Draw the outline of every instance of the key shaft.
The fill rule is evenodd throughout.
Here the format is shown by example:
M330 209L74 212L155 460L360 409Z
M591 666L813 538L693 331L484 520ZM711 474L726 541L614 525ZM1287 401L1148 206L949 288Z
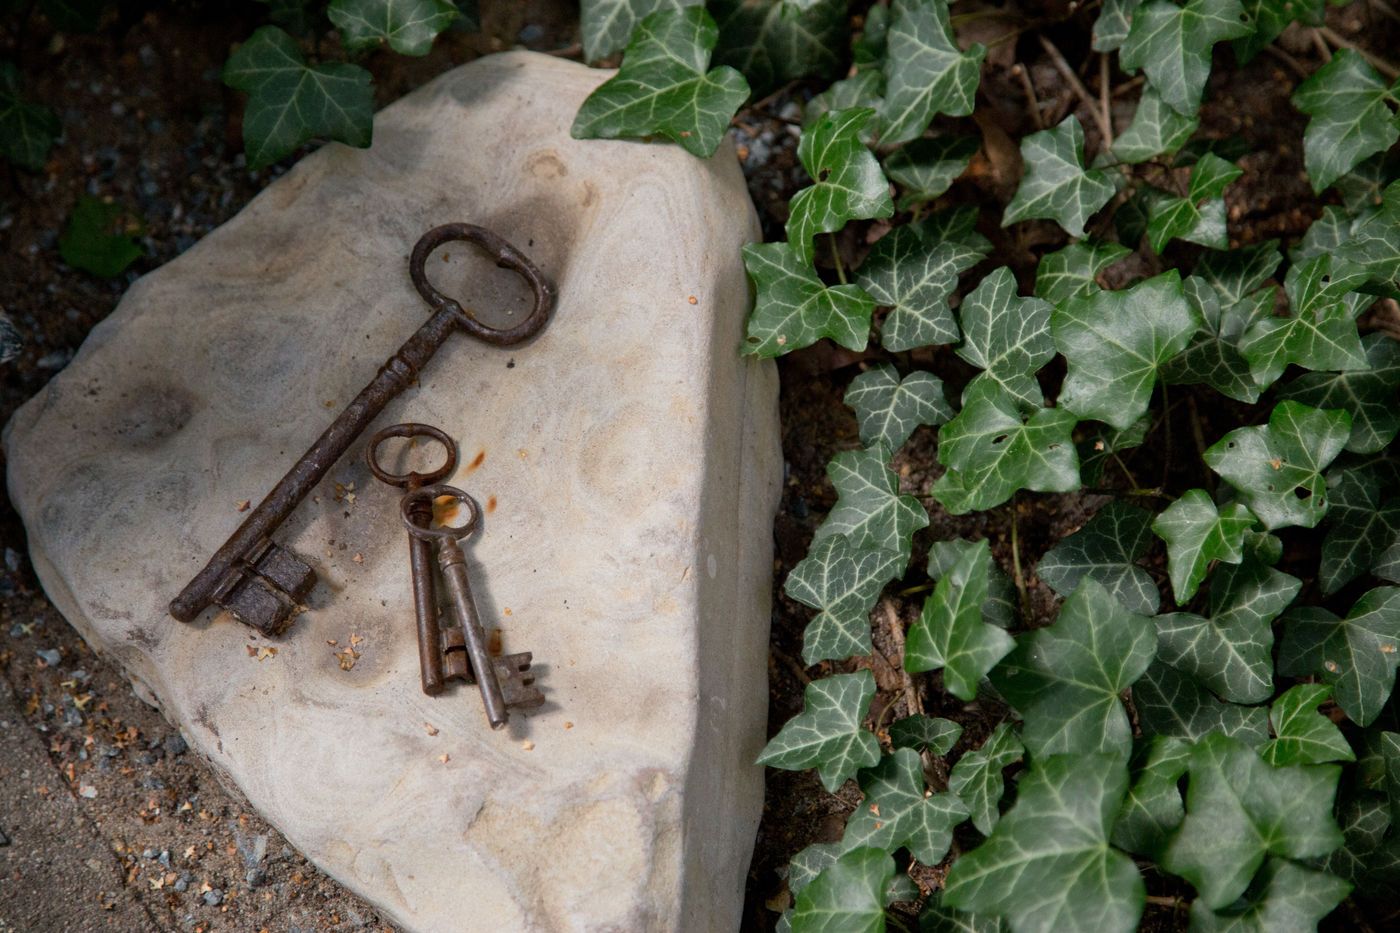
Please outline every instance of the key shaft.
M488 650L486 636L473 600L463 551L455 541L440 541L438 559L448 591L461 628L466 649L482 699L487 719L493 729L498 730L506 726L509 718L506 701L498 677L496 666Z

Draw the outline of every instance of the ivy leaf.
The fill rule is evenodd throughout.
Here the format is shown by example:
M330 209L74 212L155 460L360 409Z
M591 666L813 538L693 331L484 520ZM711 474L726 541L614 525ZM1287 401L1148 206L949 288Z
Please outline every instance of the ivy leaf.
M749 96L749 86L740 73L726 65L707 70L719 32L713 20L702 6L660 11L647 16L636 28L626 48L619 72L592 92L579 109L570 131L573 138L620 138L656 135L672 140L697 157L708 158L716 151L736 111Z
M13 63L0 61L0 156L19 167L31 171L41 171L56 139L61 132L61 125L56 114L48 108L28 102L21 97L19 72Z
M1088 435L1079 444L1079 454L1081 461L1081 471L1085 485L1096 485L1100 482L1107 463L1125 451L1140 446L1144 441L1151 422L1150 416L1146 415L1128 428L1121 431L1107 426L1102 426Z
M1238 563L1243 559L1243 537L1256 520L1246 507L1236 502L1227 503L1222 513L1204 490L1194 489L1185 493L1158 516L1152 523L1152 530L1167 544L1169 573L1176 601L1183 605L1195 594L1212 561L1222 560L1228 563Z
M1216 912L1200 899L1193 903L1190 914L1191 930L1201 933L1272 933L1283 930L1313 930L1321 920L1335 909L1351 890L1351 885L1334 875L1306 868L1284 859L1270 858L1244 895L1244 903Z
M1042 257L1037 267L1034 292L1037 296L1056 306L1074 297L1086 296L1099 289L1097 275L1132 252L1127 247L1108 241L1085 239Z
M1270 240L1234 250L1206 252L1201 258L1193 271L1193 275L1209 283L1218 296L1222 309L1227 312L1261 287L1272 277L1282 259L1277 240ZM1236 337L1243 332L1243 328L1231 327L1226 320L1222 320L1222 329L1232 337Z
M448 0L331 0L325 12L333 24L338 28L347 49L355 53L387 45L394 51L407 56L422 56L428 53L437 35L447 28L459 14L457 7Z
M935 892L928 897L919 916L919 933L1011 933L1001 918L969 914L943 906L940 892Z
M788 239L804 263L811 263L814 254L813 237L819 233L839 231L849 220L890 217L894 209L887 182L874 155L860 140L860 131L875 112L868 107L826 113L802 135L798 148L798 156L814 184L797 192L792 198L787 226Z
M860 785L865 798L848 820L842 840L843 848L873 847L891 852L899 848L907 848L914 858L928 866L936 866L947 853L952 839L952 829L970 816L967 805L955 795L947 793L926 795L922 762L919 752L909 748L900 748L883 758L878 766L860 772Z
M1304 163L1315 192L1320 193L1371 155L1387 150L1400 139L1400 119L1390 110L1400 94L1400 84L1390 88L1360 53L1351 49L1339 49L1330 60L1299 86L1292 97L1293 105L1311 118L1304 136Z
M1243 174L1243 170L1211 153L1206 153L1193 168L1187 196L1183 198L1172 197L1156 201L1149 210L1147 233L1149 245L1159 255L1171 239L1180 239L1221 250L1228 247L1225 204L1222 197L1224 190Z
M289 154L315 137L322 136L363 149L370 145L372 133L373 97L370 74L359 66L343 63L308 65L295 41L284 31L271 25L259 28L228 60L223 71L223 83L249 94L243 122L243 138L250 168L261 168Z
M115 278L146 252L135 235L141 232L141 222L120 204L106 201L90 195L82 195L76 205L59 240L60 255L68 265L104 278Z
M1330 595L1372 567L1385 549L1395 540L1400 530L1400 501L1394 500L1382 503L1379 481L1358 471L1342 471L1334 483L1332 473L1328 476L1330 503L1328 519L1331 526L1323 543L1318 580L1324 595Z
M1274 301L1272 289L1258 289L1227 308L1218 289L1201 277L1193 275L1183 281L1183 290L1189 303L1200 314L1205 326L1195 334L1187 348L1162 367L1160 375L1167 384L1206 384L1229 397L1251 404L1258 400L1260 388L1255 384L1249 363L1238 349L1239 335L1252 323L1272 314Z
M1367 363L1351 310L1343 299L1366 279L1366 274L1360 267L1346 263L1328 253L1291 266L1286 277L1285 288L1290 300L1291 317L1264 317L1250 326L1239 343L1240 352L1250 363L1252 375L1258 385L1264 387L1277 380L1290 362L1314 370L1363 370Z
M807 846L792 857L788 867L788 888L790 893L795 896L837 860L845 851L839 841L828 843L815 843Z
M1104 506L1080 529L1064 538L1042 557L1036 568L1036 575L1058 595L1069 595L1087 575L1102 584L1110 594L1132 613L1151 616L1160 605L1160 595L1150 574L1136 563L1150 549L1152 516L1145 510L1116 500Z
M1087 577L1062 605L1055 624L1032 631L1018 638L1016 649L991 672L992 685L1023 715L1023 740L1032 756L1113 752L1127 758L1133 731L1118 695L1140 677L1155 655L1156 640L1150 620L1128 611L1096 580Z
M1318 764L1332 761L1355 761L1355 755L1339 729L1328 719L1317 712L1317 708L1330 695L1330 687L1318 684L1298 684L1281 695L1271 706L1270 717L1276 737L1259 750L1261 757L1270 764L1277 766Z
M1084 139L1083 130L1076 116L1070 115L1056 127L1024 136L1020 147L1025 173L1012 200L1004 210L1003 227L1026 219L1046 219L1055 221L1073 237L1083 237L1085 222L1115 195L1112 170L1106 169L1085 170L1083 159Z
M1065 409L1039 409L1023 418L1014 397L993 387L967 400L962 412L940 429L939 460L950 468L935 484L932 491L942 505L954 514L993 508L1022 488L1050 492L1067 492L1079 488L1078 457L1071 436L1077 418Z
M1338 258L1366 270L1368 286L1394 297L1400 294L1400 238L1394 233L1400 225L1400 180L1386 187L1381 205L1364 212L1352 223L1347 237L1338 250Z
M835 82L824 91L811 99L803 109L803 120L804 132L829 112L861 107L876 108L883 98L884 88L883 74L874 70L859 71L850 78ZM859 138L867 145L872 144L877 136L879 126L878 119L871 119L860 129Z
M1113 142L1112 152L1119 160L1132 164L1141 163L1160 155L1175 153L1199 127L1199 118L1193 114L1188 115L1180 113L1165 103L1155 87L1149 84L1144 86L1131 125Z
M1015 623L1019 610L1019 602L1016 590L1008 575L992 562L988 569L988 595L982 607L982 615L985 620L1001 628L1009 628ZM967 553L980 547L979 542L963 539L954 539L947 541L933 542L929 549L927 572L933 581L942 580Z
M1353 216L1361 214L1371 208L1381 206L1385 199L1385 190L1392 181L1400 177L1400 152L1392 151L1379 153L1361 162L1356 168L1337 180L1334 186L1341 198L1344 211Z
M925 750L939 756L947 754L956 743L963 730L961 725L946 719L931 717L921 714L914 714L896 721L889 727L889 735L894 748L911 748L917 752Z
M1252 32L1248 16L1238 0L1191 0L1181 6L1167 0L1151 0L1134 13L1129 34L1119 50L1120 65L1126 69L1144 69L1149 83L1158 91L1165 103L1181 114L1191 116L1198 110L1209 74L1213 46L1220 41L1246 36Z
M1237 39L1231 44L1241 65L1248 63L1266 46L1270 45L1291 22L1300 21L1316 26L1324 24L1325 0L1243 0L1243 4L1254 25L1252 34Z
M931 201L942 195L965 170L981 146L976 136L944 135L931 138L917 139L904 146L886 158L884 168L886 176L905 191L896 204L900 210L907 210L916 205Z
M828 463L827 472L838 494L838 500L814 536L818 540L837 533L848 536L855 547L874 546L898 552L907 561L911 550L913 533L929 524L928 514L915 497L898 493L898 477L887 465L893 453L881 443L867 449L839 453Z
M1129 34L1134 12L1144 0L1104 0L1101 11L1092 28L1092 46L1095 51L1105 52L1118 50Z
M1253 561L1241 565L1223 567L1217 571L1212 587L1209 619L1183 611L1157 617L1158 660L1191 676L1226 700L1242 703L1260 702L1273 694L1272 657L1273 633L1270 623L1294 600L1302 584L1298 579Z
M886 364L856 376L844 395L844 402L856 411L861 441L867 447L881 442L894 451L899 450L918 425L940 425L954 416L954 411L945 398L941 380L927 371L914 371L901 380L893 365Z
M792 718L765 746L755 763L785 770L802 770L815 767L824 787L832 794L861 768L876 765L880 758L879 744L874 735L861 726L875 692L874 676L868 669L854 673L833 675L813 682L805 688L803 712Z
M959 310L965 342L956 350L957 356L984 371L972 380L964 393L964 401L992 385L1027 409L1039 409L1044 399L1034 374L1053 358L1055 350L1050 333L1051 306L1045 300L1018 297L1016 279L1008 268L1002 267L989 274L965 298Z
M855 547L845 535L831 535L815 542L806 557L795 567L785 582L785 594L806 606L820 610L804 631L803 660L810 665L826 659L841 659L871 652L869 614L886 583L902 571L906 558L898 552L876 547Z
M797 895L791 920L793 929L813 933L883 933L885 926L885 891L895 874L895 862L885 851L873 848L858 848L844 854L801 890Z
M1024 755L1024 747L1010 727L1009 723L1003 722L997 726L980 748L965 753L954 766L949 776L949 790L968 804L973 825L985 836L990 834L1000 818L998 805L1005 791L1003 773L1005 768L1021 760Z
M1057 307L1051 319L1055 342L1069 365L1058 403L1082 418L1099 420L1125 430L1146 412L1159 367L1183 350L1203 323L1197 311L1186 301L1178 272L1172 270L1118 292L1101 291L1071 299Z
M1332 819L1332 804L1341 768L1331 765L1272 767L1241 741L1216 733L1200 740L1192 752L1187 793L1187 812L1180 829L1160 859L1163 868L1192 882L1205 905L1216 910L1226 907L1244 893L1252 877L1269 855L1298 859L1321 857L1342 843L1342 836Z
M774 357L808 346L826 336L850 350L864 350L868 340L874 300L857 285L826 286L788 242L746 244L742 250L746 270L755 287L756 295L754 309L748 323L746 352L761 357Z
M979 262L991 245L980 239L934 241L913 225L902 225L879 240L861 267L857 282L879 305L893 309L883 324L882 344L888 350L905 350L958 341L957 325L946 301L956 289L959 275Z
M1278 398L1294 400L1316 408L1348 410L1352 417L1352 430L1345 449L1354 453L1375 453L1385 448L1400 432L1400 412L1395 403L1396 391L1400 386L1400 342L1384 333L1372 333L1361 339L1362 349L1370 368L1336 373L1306 373L1281 388Z
M1400 865L1400 840L1386 837L1392 821L1387 798L1379 794L1363 794L1353 798L1339 811L1338 818L1345 841L1343 846L1333 851L1321 864L1325 870L1355 884L1383 886L1393 880Z
M884 63L887 91L881 110L882 143L888 146L920 137L936 114L964 116L972 113L986 47L975 43L965 52L960 50L951 30L946 0L895 0L886 40L888 48Z
M832 75L841 65L847 38L847 9L845 0L818 0L799 10L786 0L711 0L710 5L719 24L720 36L715 58L717 63L734 67L745 75L755 95L765 95L788 81L809 75L824 77Z
M1267 713L1262 707L1241 706L1220 701L1193 678L1160 661L1154 661L1133 687L1133 700L1144 735L1173 736L1194 742L1209 734L1216 732L1237 738L1251 746L1260 746L1269 739Z
M957 859L949 872L942 902L957 909L1006 917L1014 930L1106 933L1135 930L1144 902L1144 882L1131 858L1109 846L1110 827L1127 790L1128 778L1124 759L1111 755L1056 755L1036 763L1021 783L1017 802L982 845Z
M983 621L982 608L988 597L988 569L991 562L990 548L984 540L965 552L948 573L939 580L932 595L925 600L922 613L908 633L904 661L905 669L913 673L943 668L945 689L967 702L975 699L980 681L1014 646L1014 641L1004 630Z
M1351 417L1343 410L1318 410L1293 401L1282 401L1273 409L1267 426L1248 426L1231 431L1204 453L1205 462L1236 489L1243 501L1269 531L1286 526L1315 527L1327 511L1326 487L1321 473L1342 450L1351 432Z
M1157 736L1140 744L1135 751L1132 769L1136 777L1114 821L1111 838L1114 845L1127 851L1154 858L1159 856L1173 831L1179 826L1184 815L1184 807L1178 784L1187 769L1190 758L1190 744L1176 737Z
M580 12L580 23L585 61L592 64L623 49L637 24L649 15L660 10L678 10L699 4L700 0L582 0Z
M1291 676L1319 675L1323 682L1333 686L1336 701L1349 718L1363 727L1374 722L1393 689L1400 649L1400 587L1378 587L1358 598L1345 620L1322 607L1303 607L1285 615L1285 629L1278 660L1279 672Z

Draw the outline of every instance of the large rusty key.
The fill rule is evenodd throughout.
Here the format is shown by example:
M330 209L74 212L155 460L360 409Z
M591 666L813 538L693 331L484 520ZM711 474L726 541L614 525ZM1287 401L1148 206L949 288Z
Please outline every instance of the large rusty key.
M410 260L411 281L435 313L381 366L377 374L265 497L227 541L169 605L171 616L189 623L212 603L228 609L241 621L269 635L281 634L316 580L314 570L294 554L271 541L271 536L391 400L416 381L420 370L457 329L495 346L510 346L532 337L546 325L554 303L554 290L539 269L519 250L486 228L460 222L432 228L416 242ZM472 242L492 257L497 265L521 276L532 290L535 304L526 319L511 328L495 328L484 323L457 302L441 293L426 279L425 264L430 253L440 245L455 241Z

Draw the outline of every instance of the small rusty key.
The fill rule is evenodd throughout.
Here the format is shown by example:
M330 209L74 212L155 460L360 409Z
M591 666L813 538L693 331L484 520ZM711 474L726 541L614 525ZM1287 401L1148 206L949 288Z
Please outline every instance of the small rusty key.
M282 633L292 616L315 582L315 571L294 554L269 539L387 404L417 380L419 371L453 332L460 328L473 337L497 346L511 346L532 337L546 325L554 303L554 290L537 267L521 252L485 227L459 223L431 228L415 245L410 260L410 274L415 287L435 312L381 367L374 378L323 433L170 604L170 614L179 621L191 622L213 602L228 609L241 621L271 636ZM497 265L521 275L534 293L534 307L524 321L510 328L493 328L432 286L425 273L426 257L439 246L456 240L476 244L495 259Z
M457 462L457 450L452 438L436 427L419 423L401 423L384 428L371 437L366 453L367 464L375 477L386 484L410 491L439 482L452 474ZM419 647L422 688L425 694L436 696L444 687L443 654L430 541L416 536L409 536L410 562ZM411 439L424 437L438 442L446 452L446 461L426 474L412 471L401 475L383 468L378 456L379 445L391 438ZM432 505L429 500L415 500L412 517L420 527L430 527L432 519Z
M476 530L481 512L474 500L460 489L447 485L431 485L406 493L399 504L402 521L412 537L438 544L438 559L459 625L442 629L442 658L446 678L470 679L468 665L482 696L487 719L493 729L499 730L507 724L511 707L529 709L542 705L545 697L534 685L534 677L530 670L532 655L526 652L492 658L488 650L485 633L473 600L463 552L457 540ZM417 514L422 502L430 507L438 497L451 497L467 508L469 515L464 525L450 527L425 527L418 523Z

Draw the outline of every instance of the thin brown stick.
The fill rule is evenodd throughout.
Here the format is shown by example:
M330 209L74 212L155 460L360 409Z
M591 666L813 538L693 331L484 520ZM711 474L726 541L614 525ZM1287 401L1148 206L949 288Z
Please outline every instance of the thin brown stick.
M1264 51L1284 63L1301 79L1307 79L1311 73L1307 68L1292 55L1275 45L1265 45Z
M1110 99L1110 61L1108 55L1100 52L1099 93L1103 124L1107 132L1104 144L1105 151L1111 149L1114 136Z
M1377 10L1390 19L1400 22L1400 12L1386 0L1370 0L1370 6Z
M896 649L897 656L902 660L905 652L905 636L902 623L891 599L883 599L880 604L882 620ZM911 676L904 668L903 664L899 664L897 668L901 675L903 691L907 709L910 715L923 713L923 705Z
M1314 28L1310 34L1314 44L1325 62L1330 62L1332 55L1331 50L1321 33L1319 29Z
M770 649L773 656L783 662L804 686L812 683L812 679L797 661L785 652L775 646Z
M1354 50L1358 53L1373 67L1387 77L1393 80L1400 77L1400 68L1381 58L1359 47L1343 37L1330 28L1324 26L1315 30L1315 34L1319 36L1332 46Z
M1095 100L1052 41L1042 34L1038 38L1043 48L1050 56L1055 67L1080 100L1088 107L1095 122L1099 129L1104 140L1102 148L1106 151L1112 136L1111 128L1107 124Z
M1027 102L1027 106L1037 130L1046 129L1039 99L1028 70L1022 64L1017 63L1012 66L1012 71L1020 80Z

